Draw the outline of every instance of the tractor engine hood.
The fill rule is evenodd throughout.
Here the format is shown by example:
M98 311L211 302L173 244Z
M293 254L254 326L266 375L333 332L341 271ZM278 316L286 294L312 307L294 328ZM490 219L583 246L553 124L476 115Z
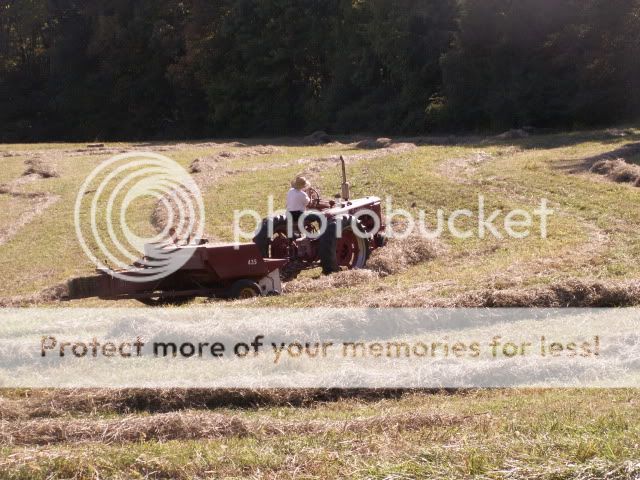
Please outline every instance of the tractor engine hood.
M345 214L352 214L357 211L364 209L370 209L375 206L379 207L381 200L379 197L373 196L369 196L350 200L343 200L337 201L333 207L322 211L323 214L329 217L339 216Z

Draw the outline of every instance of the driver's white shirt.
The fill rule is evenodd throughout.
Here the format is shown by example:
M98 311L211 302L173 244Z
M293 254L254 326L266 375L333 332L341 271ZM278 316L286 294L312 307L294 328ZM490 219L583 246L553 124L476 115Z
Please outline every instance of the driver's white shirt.
M286 211L304 211L309 203L310 199L308 195L303 191L292 188L287 192L286 203Z

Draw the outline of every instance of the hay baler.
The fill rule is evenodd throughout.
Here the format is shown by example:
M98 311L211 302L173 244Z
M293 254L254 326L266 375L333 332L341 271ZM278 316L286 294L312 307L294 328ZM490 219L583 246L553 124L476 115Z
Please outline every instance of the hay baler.
M139 264L130 269L117 271L118 275L112 275L109 270L99 270L95 276L71 279L68 283L69 299L94 297L105 299L135 299L149 305L158 305L166 303L180 303L198 296L232 298L249 298L261 295L280 294L282 290L279 269L286 264L288 260L278 259L263 259L257 246L253 243L222 245L211 245L202 240L196 244L169 247L174 253L187 255L188 259L184 265L176 271L161 279L150 281L144 279L152 271Z

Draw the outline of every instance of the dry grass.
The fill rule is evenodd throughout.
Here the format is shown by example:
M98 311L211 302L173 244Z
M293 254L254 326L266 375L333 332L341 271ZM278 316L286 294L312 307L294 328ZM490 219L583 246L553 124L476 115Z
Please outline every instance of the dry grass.
M155 203L153 210L149 218L150 223L157 233L164 231L170 218L177 219L183 220L183 225L188 225L193 220L193 231L197 231L200 223L205 220L198 215L198 210L194 208L195 218L192 220L189 214L189 209L185 208L183 203L186 199L196 206L196 200L193 194L185 188L181 191L175 190L169 194L165 195L162 199ZM186 237L179 240L186 241ZM180 235L184 232L176 232ZM165 240L170 241L169 236ZM183 226L185 231L186 227Z
M633 461L629 461L618 464L608 461L599 460L595 461L590 461L582 465L556 465L545 468L544 471L536 471L529 467L520 467L512 469L506 478L520 478L530 480L570 479L579 480L635 480L640 478L640 462Z
M386 148L390 147L393 142L391 138L381 137L379 138L370 138L364 139L358 142L355 146L360 149L373 149Z
M400 273L412 266L431 260L440 254L444 250L440 241L428 239L416 235L403 239L392 239L382 248L374 250L367 262L365 269L347 270L316 278L300 278L285 284L285 293L303 293L340 288L349 288L354 286L373 282L382 277Z
M628 479L637 478L638 396L635 390L611 390L541 389L507 390L496 389L443 393L412 393L397 399L365 403L352 400L315 405L307 409L280 407L246 411L197 412L187 411L164 414L109 417L93 415L52 420L21 420L2 423L3 454L0 458L0 475L4 478L76 478L80 479L101 478L382 478L583 479Z
M185 412L152 415L144 417L136 416L127 416L114 420L94 420L42 419L26 421L0 421L0 444L9 445L43 445L57 443L80 442L100 442L105 444L144 441L150 439L158 441L199 439L206 438L219 438L225 436L243 436L249 432L246 424L233 416Z
M208 187L214 184L222 178L235 173L240 172L227 169L222 166L230 159L251 157L263 155L269 155L283 152L280 148L269 145L257 145L253 147L247 147L242 144L233 143L228 146L242 147L235 151L222 151L215 154L197 158L190 163L189 172L194 175L195 180L200 189L204 191ZM174 198L164 196L164 202L160 199L155 203L153 211L150 217L150 221L156 232L160 232L166 228L171 209L174 218L181 218ZM185 222L189 221L189 217L185 217ZM204 219L196 219L197 223ZM215 143L209 146L217 146Z
M463 157L449 159L441 163L438 167L439 172L458 183L470 183L470 178L476 173L478 169L483 163L492 159L492 155L484 151L477 151L470 155L467 155ZM518 153L514 149L511 154Z
M15 199L16 202L23 201L24 205L15 205L20 211L20 215L16 217L13 221L0 227L0 245L5 244L15 236L21 228L28 224L59 200L60 196L47 192L22 191L20 187L24 184L30 183L38 179L58 177L59 175L53 166L37 157L31 157L24 162L27 168L21 177L17 178L6 184L0 186L0 194L6 195Z
M151 439L157 442L176 440L210 439L226 437L242 437L252 435L316 435L331 431L357 433L361 432L372 433L409 431L460 424L465 419L459 416L432 414L401 414L343 421L320 420L303 422L295 421L260 420L256 421L242 420L238 416L212 413L184 411L141 416L132 415L111 419L43 419L20 421L0 421L0 445L47 445L61 443L99 442L105 444L145 441Z
M410 267L434 259L444 251L443 244L438 240L425 238L418 235L412 235L403 239L390 239L384 248L377 249L373 252L367 263L367 268L383 276L400 273Z
M310 292L338 288L347 288L372 281L378 279L379 275L375 272L363 269L361 270L347 270L316 278L302 278L286 283L284 289L285 293L295 293Z
M18 180L6 185L0 185L0 193L19 200L27 200L26 207L23 207L20 215L16 217L14 221L4 226L0 227L0 245L5 244L18 233L20 229L31 222L60 199L58 195L42 192L23 192L14 188L25 181L30 181L35 178L40 178L40 176L33 173Z
M68 298L69 292L67 284L59 284L48 287L36 293L29 295L23 295L4 298L0 297L0 307L9 307L13 308L18 307L24 307L47 303L56 302Z
M367 402L398 398L408 393L407 390L391 389L195 389L173 389L42 389L21 391L14 395L0 396L0 420L24 420L40 418L55 418L86 414L130 414L136 412L165 413L189 409L239 408L244 409L284 407L311 407L325 403L348 399L361 402Z
M239 158L244 158L263 155L269 155L284 152L280 148L269 145L257 145L254 147L243 147L235 151L222 151L215 154L197 158L192 162L189 168L190 173L194 174L206 172L209 170L216 169L216 164L223 162L230 159Z
M613 181L620 183L631 183L636 186L640 186L640 166L628 163L622 158L615 159L601 160L594 163L589 172L600 174L605 176Z
M557 282L544 287L528 288L484 289L475 290L455 296L438 297L437 290L452 286L451 282L435 282L431 284L424 284L411 288L401 288L395 287L377 288L375 296L361 298L358 307L385 308L411 308L422 307L445 308L543 308L588 307L592 308L607 307L624 307L640 305L640 281L605 281L578 279L570 279Z
M552 284L548 286L529 289L519 288L499 290L485 290L464 295L454 300L452 306L463 307L612 307L632 306L640 304L640 281L615 282L611 281L604 282L579 279L572 279Z
M25 161L27 168L23 174L23 176L31 175L35 175L41 178L48 178L59 177L59 175L55 168L50 164L46 162L39 158L32 158Z
M32 199L27 210L22 212L20 216L15 221L10 224L0 228L0 245L4 244L14 237L19 231L23 227L28 224L59 200L58 196L45 194L41 195L32 194L35 196L27 197ZM15 191L8 194L15 197Z

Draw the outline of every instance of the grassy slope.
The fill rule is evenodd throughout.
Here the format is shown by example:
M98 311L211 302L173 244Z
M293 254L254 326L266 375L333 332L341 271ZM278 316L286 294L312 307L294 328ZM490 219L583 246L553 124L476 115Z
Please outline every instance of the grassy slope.
M145 441L110 445L101 443L12 446L0 446L0 478L134 477L138 476L179 477L357 477L416 476L517 478L600 478L612 471L612 478L631 478L629 459L637 462L640 443L637 391L550 391L488 391L459 395L409 395L399 400L382 400L375 402L343 401L304 408L223 409L220 413L249 422L289 421L298 424L312 418L327 423L323 432L301 433L300 428L281 434L256 430L255 434L204 440ZM393 195L397 207L426 209L429 219L437 208L474 207L478 192L486 195L488 208L532 207L542 196L548 198L556 212L549 229L549 239L445 241L450 249L444 256L371 284L255 300L251 305L308 306L323 304L357 305L374 290L399 298L426 292L435 296L449 296L473 288L543 285L563 278L638 279L640 211L635 207L640 191L627 185L610 183L590 174L568 174L565 166L640 139L640 135L614 139L599 131L581 134L542 136L496 143L472 143L454 146L429 146L351 163L348 168L355 195ZM62 177L32 182L20 187L26 191L49 191L62 198L0 249L0 264L5 280L0 287L0 296L29 294L75 275L90 273L93 268L76 244L72 217L73 201L82 179L106 156L69 156L58 151L80 147L68 145L3 146L3 150L26 151L24 156L1 158L0 183L10 182L21 175L28 150L42 150L41 156L55 164ZM303 169L297 166L269 168L302 157L361 153L344 144L321 147L280 146L281 153L227 159L221 167L237 173L223 177L206 191L207 229L218 237L230 239L229 224L234 207L266 209L265 196L272 193L281 199L289 177ZM441 413L460 419L455 424L349 431L341 420L409 414ZM185 147L166 153L187 167L193 159L223 150L242 151L234 147ZM334 193L339 183L339 170L330 168L313 173L316 181L325 193ZM19 216L23 203L2 198L0 220L4 225ZM89 421L107 417L120 418L118 413L98 410L95 414L63 413ZM493 155L476 165L456 160L475 158L480 151ZM113 305L102 300L71 302L77 306ZM16 426L12 422L0 424L7 430Z
M397 153L390 150L377 158L352 161L348 168L354 196L369 194L393 195L394 207L425 209L427 221L434 220L437 207L449 212L457 208L476 208L478 193L486 196L486 209L534 208L544 196L556 213L550 220L548 240L542 240L533 235L524 240L484 238L460 241L444 237L450 251L435 261L421 264L403 273L379 281L379 287L402 296L414 289L427 289L435 296L449 296L474 288L538 285L573 277L611 279L637 278L640 267L634 260L640 252L640 240L636 234L640 223L640 211L630 206L637 203L640 191L627 185L608 182L593 174L567 174L566 166L587 157L616 149L625 144L640 139L640 135L612 139L600 131L586 134L539 136L495 143L479 142L453 146L425 146ZM21 186L26 191L48 191L63 197L35 222L23 227L11 241L0 247L0 264L6 277L14 280L1 286L0 295L7 296L32 293L74 275L89 274L93 268L75 241L72 212L76 192L82 180L105 156L67 156L45 148L41 156L56 165L61 174L60 178L35 181ZM227 173L206 188L207 230L219 238L232 240L231 224L234 209L253 208L266 213L266 196L273 194L279 208L289 177L314 165L296 165L296 158L364 153L348 145L333 144L325 147L285 146L276 153L225 159L218 167ZM303 306L324 303L360 304L363 294L373 287L368 284L357 287L260 299L254 305ZM339 184L339 170L327 162L318 162L319 171L312 173L315 182L328 196L335 192ZM194 158L226 150L243 152L238 148L185 146L167 154L187 167ZM25 157L4 158L0 181L7 182L19 176ZM148 226L148 212L134 216L143 231ZM481 151L492 156L476 164L464 160L475 158ZM8 223L20 208L18 204L13 213L0 215L0 221ZM110 305L106 302L90 300L72 303L80 305ZM38 149L42 146L9 146L7 150ZM56 145L56 149L73 148L69 145Z

